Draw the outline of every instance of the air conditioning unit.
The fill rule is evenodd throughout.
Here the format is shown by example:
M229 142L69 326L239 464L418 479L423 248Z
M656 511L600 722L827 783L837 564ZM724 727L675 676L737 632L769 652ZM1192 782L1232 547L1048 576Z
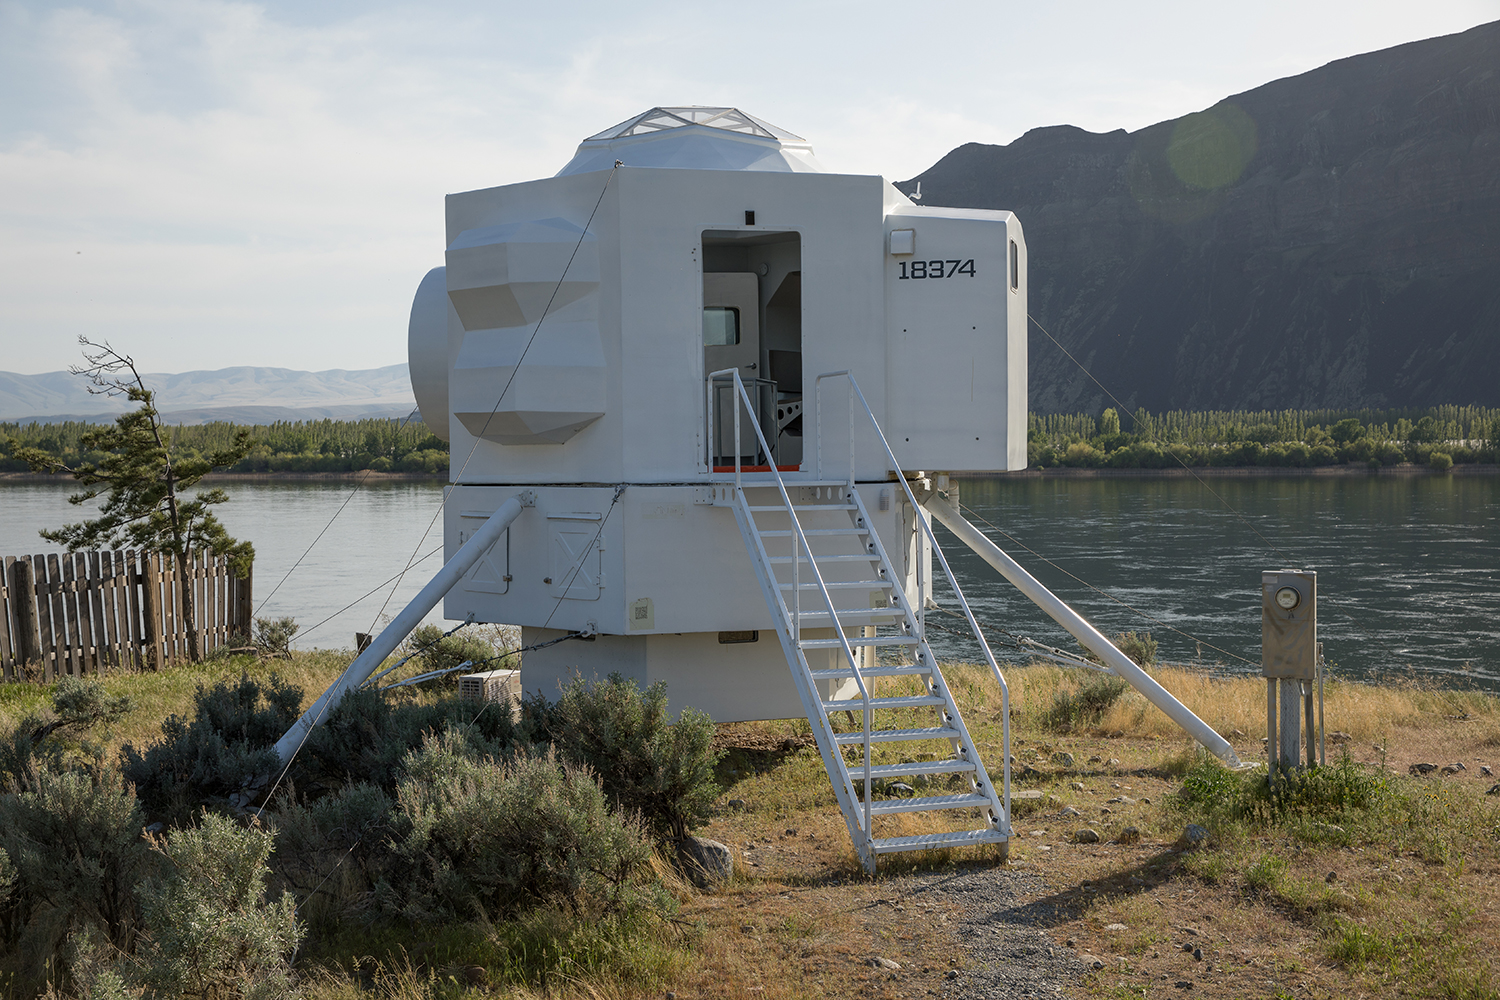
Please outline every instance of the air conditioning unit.
M519 669L499 669L462 676L459 682L460 697L487 702L506 702L510 704L513 712L518 708L522 696L521 673Z

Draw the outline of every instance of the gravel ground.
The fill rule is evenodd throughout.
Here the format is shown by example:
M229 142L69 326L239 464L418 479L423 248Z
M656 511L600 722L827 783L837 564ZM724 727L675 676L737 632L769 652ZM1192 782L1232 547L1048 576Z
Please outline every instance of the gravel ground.
M1010 868L957 873L912 876L907 891L914 900L945 901L958 907L958 933L968 955L968 967L945 985L940 995L948 1000L992 1000L996 998L1054 998L1076 995L1087 967L1074 951L1054 944L1043 929L1054 920L1043 880L1030 873Z

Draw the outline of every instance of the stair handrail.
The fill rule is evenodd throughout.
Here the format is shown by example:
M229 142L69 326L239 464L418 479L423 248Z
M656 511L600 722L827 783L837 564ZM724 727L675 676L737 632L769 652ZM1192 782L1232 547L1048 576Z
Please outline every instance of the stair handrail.
M821 477L822 448L821 393L824 380L841 377L847 379L851 392L849 431L850 479L854 478L853 417L853 399L857 397L889 461L889 468L895 472L918 523L922 528L972 631L979 642L987 662L999 684L1002 698L1003 773L1005 820L1008 829L1010 822L1010 793L1011 777L1008 685L988 643L936 538L929 519L924 514L924 508L918 502L869 404L863 395L851 370L846 369L819 374L815 380L815 413L818 418L817 439L818 473Z
M797 570L800 553L798 546L807 551L811 570L829 613L831 622L858 686L863 703L864 791L863 800L865 837L873 838L870 813L871 801L871 732L873 724L870 692L841 624L831 596L793 506L785 484L741 379L738 367L709 373L709 382L724 376L732 376L738 398L743 402L759 444L770 459L770 470L787 511L794 533L792 561L793 573L793 600L800 607L800 596L797 587ZM737 496L743 502L740 445L740 408L738 404L734 408L735 485ZM790 634L800 643L800 619L794 616L788 623ZM711 407L709 423L710 435L715 433L715 408ZM778 595L784 619L788 613L784 602ZM812 694L821 704L821 698L814 687Z

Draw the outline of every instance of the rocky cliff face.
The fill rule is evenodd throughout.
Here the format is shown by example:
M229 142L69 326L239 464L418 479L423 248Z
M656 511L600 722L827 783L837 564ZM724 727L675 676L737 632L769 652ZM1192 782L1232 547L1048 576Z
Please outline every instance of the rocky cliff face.
M1449 403L1500 405L1500 21L1457 34L1357 56L1226 99L1210 109L1130 133L1093 134L1067 125L1033 130L1007 146L965 145L901 188L909 192L921 180L925 204L1010 209L1021 218L1029 252L1031 314L1131 408L1167 409L1395 406ZM1033 326L1030 343L1032 408L1044 412L1096 410L1109 404L1097 386Z

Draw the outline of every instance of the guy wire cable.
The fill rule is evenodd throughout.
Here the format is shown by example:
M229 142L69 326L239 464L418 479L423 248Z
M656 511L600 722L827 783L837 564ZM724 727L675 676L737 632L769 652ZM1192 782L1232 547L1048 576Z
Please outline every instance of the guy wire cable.
M477 435L473 435L473 442L458 473L453 478L452 487L456 489L461 483L462 476L505 396L518 374L525 357L540 331L581 245L588 234L591 224L615 174L623 164L621 160L615 160L593 208L546 305L512 370L511 374ZM453 490L444 490L444 495L425 532L418 544L417 549L424 543L434 524L445 508L446 503ZM372 631L384 612L404 576L404 569L370 625Z
M1252 665L1256 665L1254 661L1201 639L1171 624L1129 604L1116 596L1088 582L1052 560L1044 556L967 506L960 504L960 510L971 519L977 520L998 533L1018 547L1077 582L1142 617L1169 630L1225 655Z
M326 524L275 586L261 601L254 612L257 616L260 612L280 588L305 559L312 549L323 536L360 490L373 470L367 468L347 497ZM419 415L419 408L415 406L396 428L398 434L414 416Z
M1246 525L1269 549L1282 558L1284 566L1295 565L1285 553L1256 528L1248 519L1208 485L1199 475L1178 456L1168 450L1168 452L1195 480L1227 509ZM1086 375L1115 403L1119 410L1131 416L1132 420L1139 426L1138 411L1132 410L1119 400L1117 396L1054 337L1028 311L1027 318L1039 330L1070 360Z
M386 585L399 579L399 574L390 577L378 584L374 588L341 609L337 611L305 630L299 630L299 634L304 636L335 619L340 615L356 606L365 599L376 594ZM430 550L412 565L419 565L442 550L441 545Z

